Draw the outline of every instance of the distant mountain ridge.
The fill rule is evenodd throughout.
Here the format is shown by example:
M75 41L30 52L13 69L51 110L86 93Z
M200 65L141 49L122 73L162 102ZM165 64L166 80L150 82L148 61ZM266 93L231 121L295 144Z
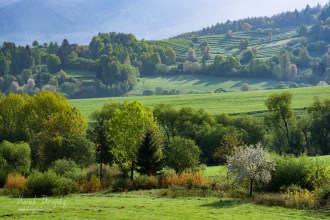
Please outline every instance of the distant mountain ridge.
M157 27L152 31L161 34L172 28L177 23L184 25L189 18L188 13L183 10L184 6L180 7L173 7L173 1L163 1L161 7L158 2L150 0L127 0L123 1L111 0L95 0L91 1L77 0L64 1L58 0L15 0L9 1L0 0L0 42L5 41L13 41L20 44L30 44L34 40L49 42L54 40L61 42L65 37L76 43L86 43L90 40L92 36L100 32L118 32L131 33L152 32L150 27ZM158 16L160 13L166 11L169 17ZM174 14L180 14L173 20ZM196 12L194 16L199 16Z
M225 12L219 9L226 0L208 0L207 2L195 0L188 1L184 0L97 0L90 1L82 0L0 0L0 44L5 41L10 41L22 45L31 44L33 40L37 40L42 43L45 42L56 41L60 43L66 37L71 43L86 44L90 42L91 38L101 32L115 32L132 33L139 39L145 38L149 40L158 39L164 39L195 30L201 29L213 23L221 22L216 15L223 13L222 18L230 19L230 11L223 4ZM235 8L238 4L238 0L231 2L231 9Z

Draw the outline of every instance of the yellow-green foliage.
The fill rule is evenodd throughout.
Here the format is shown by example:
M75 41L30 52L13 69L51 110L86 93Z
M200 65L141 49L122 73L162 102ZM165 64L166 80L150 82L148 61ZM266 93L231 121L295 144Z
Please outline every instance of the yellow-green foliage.
M285 205L288 207L301 209L302 208L306 208L313 209L317 207L318 203L317 197L316 197L314 192L311 192L305 189L303 190L294 190L292 191L288 190L285 196Z
M319 161L317 157L316 159L312 159L310 160L314 160L306 164L307 168L306 169L307 171L305 179L306 179L306 182L310 183L314 189L316 189L323 186L327 186L330 185L330 166L328 163L320 161Z

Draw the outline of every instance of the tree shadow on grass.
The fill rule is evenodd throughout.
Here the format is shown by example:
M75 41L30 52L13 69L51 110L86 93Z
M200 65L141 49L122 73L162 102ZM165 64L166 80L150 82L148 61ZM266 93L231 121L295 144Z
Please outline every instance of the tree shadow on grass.
M201 205L201 207L205 207L222 208L226 208L239 206L245 204L245 202L237 200L222 200L218 201L206 204Z

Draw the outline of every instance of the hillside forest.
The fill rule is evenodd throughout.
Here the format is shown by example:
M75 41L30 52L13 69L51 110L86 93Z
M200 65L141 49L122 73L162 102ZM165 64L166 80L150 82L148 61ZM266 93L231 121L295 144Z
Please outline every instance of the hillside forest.
M155 76L167 76L185 74L197 74L233 78L238 77L270 79L277 79L281 82L274 88L299 87L313 85L325 85L329 82L330 52L329 47L330 37L330 5L322 6L318 5L314 7L307 6L302 11L287 12L269 17L248 18L214 25L199 31L184 34L168 40L158 41L137 40L133 34L113 33L100 33L92 38L89 45L70 44L66 38L62 43L52 42L39 43L36 39L31 45L19 46L12 42L4 42L0 49L0 83L1 91L6 94L11 92L32 94L45 90L57 91L69 98L82 98L120 96L127 94L142 77ZM157 91L145 90L141 95L153 95L179 94L179 90L167 90L159 87ZM246 84L240 89L245 91L252 89Z

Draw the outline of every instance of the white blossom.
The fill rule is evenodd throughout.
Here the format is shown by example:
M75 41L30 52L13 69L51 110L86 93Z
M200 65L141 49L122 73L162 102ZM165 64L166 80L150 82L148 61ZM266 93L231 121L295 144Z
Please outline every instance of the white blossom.
M238 181L242 181L246 179L254 180L259 182L268 183L271 179L271 171L275 170L275 163L270 157L267 151L262 148L261 143L256 146L242 147L236 148L235 154L228 158L228 162L227 165L229 172L235 174L238 180Z

